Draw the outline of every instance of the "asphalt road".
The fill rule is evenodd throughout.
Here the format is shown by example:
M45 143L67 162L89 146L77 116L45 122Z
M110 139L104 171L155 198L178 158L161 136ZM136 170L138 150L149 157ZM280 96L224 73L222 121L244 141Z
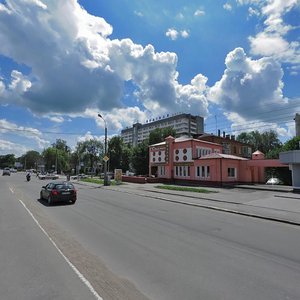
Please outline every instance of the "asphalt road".
M49 208L44 202L38 201L40 186L45 183L34 178L28 184L22 174L12 174L12 177L0 177L0 293L6 299L95 299L91 289L95 290L103 299L159 299L186 300L193 299L218 300L300 299L300 227L167 202L156 199L88 186L78 185L78 200L75 205L57 205ZM81 279L67 261L71 262L85 280ZM42 231L33 218L46 231Z

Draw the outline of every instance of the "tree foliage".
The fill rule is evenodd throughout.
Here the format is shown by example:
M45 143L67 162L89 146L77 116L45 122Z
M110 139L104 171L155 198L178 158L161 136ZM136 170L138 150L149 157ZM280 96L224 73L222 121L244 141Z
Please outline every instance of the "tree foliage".
M158 143L163 142L167 136L171 136L170 135L175 137L176 135L176 131L174 128L170 127L165 127L167 128L157 128L154 130L150 132L149 137L149 145L155 144Z
M286 142L285 143L282 148L282 152L283 151L299 150L300 149L299 145L300 139L300 137L295 137L291 139Z
M40 163L42 158L39 152L33 150L29 150L31 151L27 151L22 157L21 155L20 162L23 164L24 168L29 169L36 169L38 164Z
M124 143L122 138L119 136L114 136L109 140L108 147L108 152L110 160L109 161L109 165L111 172L115 169L121 169L124 171L130 170L131 154L132 152L130 147Z
M0 158L0 168L10 167L14 167L14 166L16 159L14 154L8 154L6 155L1 155Z
M96 163L102 161L102 159L104 155L104 149L103 144L99 141L95 139L91 139L83 142L79 142L76 147L76 151L78 154L79 161L84 163L85 166L89 166L92 169L96 168Z
M281 147L282 145L278 137L278 135L274 130L270 130L265 132L261 133L258 131L244 132L239 135L238 135L237 139L238 141L252 145L254 148L254 152L255 150L259 150L262 152L267 155L269 151L273 151L273 150Z
M144 141L136 146L132 149L132 165L137 175L145 175L149 173L148 164L149 166L149 159L148 144L149 146L148 140L144 140Z

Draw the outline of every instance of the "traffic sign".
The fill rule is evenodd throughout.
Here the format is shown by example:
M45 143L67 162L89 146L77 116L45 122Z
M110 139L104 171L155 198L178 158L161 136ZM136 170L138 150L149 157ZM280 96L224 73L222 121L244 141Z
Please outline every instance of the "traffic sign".
M104 156L103 159L103 161L107 162L109 159L109 157L108 156Z

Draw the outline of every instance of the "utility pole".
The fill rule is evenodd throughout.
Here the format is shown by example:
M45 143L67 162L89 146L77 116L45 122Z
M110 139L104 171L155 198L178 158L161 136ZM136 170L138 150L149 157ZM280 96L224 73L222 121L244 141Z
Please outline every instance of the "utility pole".
M101 114L98 114L98 118L99 117L104 121L105 125L105 151L103 161L104 159L104 186L108 186L109 185L107 173L107 164L109 157L108 159L107 152L107 127L105 119L103 118Z

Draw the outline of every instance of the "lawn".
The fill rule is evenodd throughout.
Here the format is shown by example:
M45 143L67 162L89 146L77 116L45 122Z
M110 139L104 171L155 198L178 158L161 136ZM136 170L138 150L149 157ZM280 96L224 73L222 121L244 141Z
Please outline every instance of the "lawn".
M193 187L174 186L172 186L174 185L159 185L154 187L167 190L184 191L199 193L214 193L217 191L213 191L201 188Z
M94 183L102 185L104 184L104 179L99 179L101 178L92 177L94 178L87 178L81 179L81 181ZM114 180L110 180L110 185L116 185L116 182Z

